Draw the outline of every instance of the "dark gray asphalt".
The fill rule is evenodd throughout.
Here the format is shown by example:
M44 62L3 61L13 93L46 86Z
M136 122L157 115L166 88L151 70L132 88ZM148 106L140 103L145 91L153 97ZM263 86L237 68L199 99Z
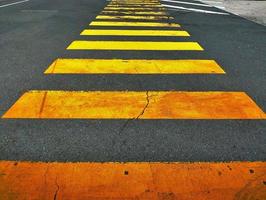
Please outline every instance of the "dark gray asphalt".
M166 40L197 41L204 47L205 51L201 52L145 52L129 51L125 52L117 51L67 51L66 47L74 40L84 38L93 40L100 39L122 39L114 37L84 37L78 36L105 6L108 2L96 0L32 0L28 2L9 7L0 8L0 116L25 92L32 89L77 90L132 90L136 91L145 90L170 90L209 91L213 90L228 91L245 91L266 112L266 27L254 23L233 15L226 16L184 12L170 11L176 22L181 24L183 29L188 31L193 37L185 39L166 38ZM127 120L20 120L0 119L0 160L77 161L218 161L241 160L266 160L266 120L138 120L127 122ZM222 75L43 75L44 71L53 60L60 57L113 58L198 58L215 59L228 74ZM16 1L6 0L0 1L0 5ZM151 37L148 40L165 40ZM134 40L134 37L127 37L126 40ZM120 129L126 124L125 129ZM213 7L212 10L219 11Z

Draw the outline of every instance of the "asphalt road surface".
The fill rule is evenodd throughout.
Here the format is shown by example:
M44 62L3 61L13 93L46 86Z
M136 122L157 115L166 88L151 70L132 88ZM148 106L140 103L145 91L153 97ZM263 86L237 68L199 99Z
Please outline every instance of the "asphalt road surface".
M122 92L133 91L204 91L245 92L256 104L262 111L266 112L266 58L265 54L266 40L266 27L262 26L229 13L225 14L217 14L226 12L212 7L204 7L196 5L167 2L161 2L173 7L167 7L169 15L173 17L172 22L180 24L182 29L189 33L191 37L115 36L85 36L79 34L85 29L89 29L89 23L95 19L109 2L96 0L31 0L15 4L13 0L0 0L0 115L3 116L25 92L32 90L89 91L118 91ZM80 119L38 119L2 118L0 122L0 160L58 161L229 161L233 160L266 161L266 121L261 119ZM226 73L218 74L70 74L43 74L49 65L59 58L115 59L214 59ZM98 50L65 50L75 40L100 41L151 41L198 42L205 51L178 51ZM208 10L215 13L198 12L192 9ZM32 108L30 101L28 107L29 113ZM112 29L121 29L124 27L112 27ZM104 27L93 27L98 30ZM173 8L184 7L193 9ZM148 30L147 26L140 28ZM7 4L14 4L9 6L2 6ZM190 1L185 2L201 3Z

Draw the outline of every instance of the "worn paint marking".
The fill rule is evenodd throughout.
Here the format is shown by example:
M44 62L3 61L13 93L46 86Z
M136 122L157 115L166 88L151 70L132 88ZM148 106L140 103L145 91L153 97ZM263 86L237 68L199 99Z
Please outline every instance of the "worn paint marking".
M128 11L112 10L114 11L108 10L104 10L100 13L105 14L116 14L131 15L159 15L159 16L161 15L166 16L167 14L166 12L162 11L156 11L158 12L150 11Z
M70 50L190 50L201 51L204 49L196 42L157 42L135 41L73 41L68 47L67 49Z
M111 1L108 3L119 3L117 4L122 3L124 3L128 4L133 3L160 3L160 1Z
M125 26L142 27L180 27L180 25L175 23L168 23L150 22L126 22L108 21L94 21L90 23L90 26Z
M92 91L88 92L80 91L29 91L22 95L18 101L4 114L3 118L34 118L57 119L265 119L266 117L264 113L249 96L242 92L194 92L172 91L127 92L119 91ZM46 95L45 102L42 104L45 93Z
M140 3L138 2L142 3L144 2L153 3L160 3L160 1L153 1L149 0L149 1L140 0L136 1L137 0L133 1L110 1L110 3Z
M223 74L225 73L217 63L213 60L137 60L133 59L131 60L109 59L58 59L53 62L45 72L47 74L60 73L65 74L110 74L108 73L115 74L178 74L209 74L207 73Z
M81 35L104 35L123 36L185 36L190 36L188 32L184 31L172 30L113 30L107 29L109 30L99 29L87 29L83 31L82 31Z
M122 5L124 6L118 5L108 5L104 8L114 7L115 8L122 8L120 9L127 8L137 9L144 8L157 8L155 9L160 8L166 10L162 5L139 5L135 4L137 5Z
M116 6L132 5L151 5L149 6L157 5L161 5L161 3L157 3L156 1L156 3L152 3L151 1L151 3L145 2L139 2L137 3L134 2L130 3L110 3L107 5L113 5L111 6L116 5L114 6L118 5Z
M44 200L57 199L132 199L149 200L158 199L167 200L171 199L196 200L218 200L255 199L262 200L266 199L265 181L266 179L266 162L234 162L216 163L212 162L180 163L157 163L153 162L127 163L105 163L85 162L81 163L33 162L0 161L0 193L1 199L14 199L18 200L31 199L40 199Z
M111 15L99 15L95 18L98 19L110 19L114 20L118 19L116 20L123 19L128 19L145 20L160 20L165 19L170 20L168 19L173 19L173 17L165 16L144 16L128 15L115 15L117 16Z
M104 8L105 11L112 10L130 10L141 11L145 10L143 11L155 11L153 12L157 11L166 10L164 7L160 8L143 7L134 7L136 8L132 7L114 7L108 6Z
M159 2L111 2L107 5L135 5L133 4L142 5L161 5L161 3Z

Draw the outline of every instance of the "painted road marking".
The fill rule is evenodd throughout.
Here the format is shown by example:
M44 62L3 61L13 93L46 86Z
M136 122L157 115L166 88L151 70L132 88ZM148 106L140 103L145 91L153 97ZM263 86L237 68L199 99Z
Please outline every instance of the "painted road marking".
M109 4L160 4L160 1L110 1Z
M160 3L160 1L110 1L110 3Z
M146 2L140 3L142 2L137 3L134 2L130 3L111 3L107 4L110 5L114 6L112 5L118 6L131 5L135 6L133 5L147 5L151 6L156 5L160 5L162 4L155 2L157 3L150 3Z
M180 163L182 162L170 163L141 162L135 163L106 163L84 162L79 163L35 162L26 162L2 161L0 164L0 196L4 199L14 199L18 200L33 199L137 199L141 200L154 199L158 199L209 200L217 200L256 199L261 200L266 199L265 181L266 179L266 162L224 162L216 163L212 162Z
M0 8L9 7L10 6L19 4L24 3L30 1L28 0L22 0L24 1L20 1L7 4L1 5L0 4Z
M104 11L105 9L106 11L109 10L145 10L149 11L153 10L155 11L166 10L164 7L160 8L151 8L143 7L145 8L141 7L134 7L136 8L128 7L105 7Z
M180 27L180 25L175 23L168 23L150 22L126 22L108 21L94 21L90 23L90 26L128 26L149 27Z
M130 92L126 91L37 91L30 91L23 94L15 104L4 114L3 118L23 118L32 119L36 118L53 119L266 119L266 115L264 113L248 95L243 92L224 92L220 91L210 92L164 91Z
M181 36L185 37L190 36L188 32L184 31L174 30L113 30L95 29L86 29L80 34L83 35L104 35L123 36Z
M104 8L114 7L123 9L124 8L140 9L141 8L150 8L159 9L161 8L166 9L161 5L139 5L135 4L137 5L122 5L124 6L118 5L108 5Z
M140 3L138 2L142 3L146 2L151 3L158 3L161 1L151 1L153 0L149 1L144 1L141 0L137 1L110 1L110 3Z
M169 2L178 4L182 4L193 5L205 7L214 7L212 6L207 4L197 3L188 2L182 1L167 0L160 0L164 2Z
M119 4L117 5L124 4L130 4L128 5L133 4L160 4L160 2L158 1L133 1L129 2L131 1L125 2L120 2L122 1L118 2L120 1L116 2L112 1L108 4L110 5L111 4Z
M153 42L139 41L74 41L66 48L69 50L151 50L155 51L156 50L161 51L168 50L177 50L186 51L188 50L201 51L204 49L196 42L157 42L151 41Z
M165 15L163 16L167 15L167 13L163 11L159 11L155 12L151 11L145 11L147 12L143 11L118 11L118 10L116 11L104 10L100 13L105 14L123 14L128 15L132 14L141 15Z
M226 74L217 63L213 60L136 60L108 59L58 59L53 62L45 72L47 74L52 74L59 73L66 74L64 73L77 74L135 74L197 74L206 74L210 73L221 74Z
M199 9L189 8L178 6L169 5L165 4L162 4L164 7L175 8L178 10L184 10L196 12L210 14L226 15L230 15L228 13L222 12L218 12L206 10Z
M115 15L117 16L110 15L112 16L108 15L99 15L95 18L98 19L113 19L111 20L119 19L117 20L122 19L128 19L145 20L159 20L166 19L170 20L168 19L173 19L173 17L165 16L143 16L127 15Z

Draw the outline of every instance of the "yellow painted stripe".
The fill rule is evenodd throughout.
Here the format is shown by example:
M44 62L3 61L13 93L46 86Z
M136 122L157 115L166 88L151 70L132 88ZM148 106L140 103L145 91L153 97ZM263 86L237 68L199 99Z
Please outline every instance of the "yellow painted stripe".
M98 19L113 19L111 20L119 19L117 20L122 19L128 19L145 20L156 20L169 19L173 19L173 17L165 16L144 16L128 15L121 15L117 16L103 15L99 15L95 18Z
M114 1L116 0L112 1L109 2L113 2L127 2L125 3L130 2L158 2L158 3L161 1L153 0L125 0L121 1L123 0L119 1Z
M76 91L31 91L25 93L5 114L2 118L35 118L58 119L131 119L135 118L140 119L266 119L264 112L255 104L249 96L242 92L199 92L151 91L147 92L97 91L92 92Z
M131 8L135 9L144 8L154 8L159 9L157 8L162 8L166 9L161 5L121 5L123 6L119 5L108 5L104 8L114 7L123 9L124 8Z
M105 14L122 14L129 15L133 14L140 15L167 15L167 13L163 11L154 11L156 12L152 11L111 11L107 10L106 12L105 10L100 13Z
M109 5L111 4L118 5L124 4L128 5L135 4L150 4L161 5L160 2L144 2L138 1L140 2L134 1L130 2L110 2Z
M217 63L213 60L135 60L107 59L58 59L53 62L45 72L47 74L63 73L78 74L111 74L115 73L130 74L186 74L210 74L208 73L224 74L225 73Z
M150 0L128 0L126 1L109 1L112 2L121 2L125 3L132 2L152 2L155 3L153 2L160 3L160 1Z
M149 8L143 7L145 8L141 7L137 8L127 7L107 7L103 10L107 11L112 10L139 10L152 11L156 11L165 10L165 8Z
M141 2L132 2L130 3L110 3L107 5L119 5L117 6L124 5L152 5L150 6L157 5L162 5L159 3L155 3Z
M188 32L184 31L172 30L113 30L95 29L86 29L80 34L83 35L105 35L124 36L190 36Z
M160 42L132 41L73 41L68 47L67 49L70 50L193 50L201 51L204 49L196 42Z
M108 3L160 3L160 1L111 1Z
M110 3L145 3L143 2L152 3L160 3L160 1L146 1L140 0L138 1L110 1Z
M0 161L0 193L1 199L6 200L17 199L15 200L37 199L44 200L59 199L80 199L99 200L116 199L131 200L135 199L140 200L221 200L266 200L265 184L266 176L266 162L198 162L190 163L172 162L168 163L158 162L101 163L93 162L60 163L56 162L32 162Z
M121 1L113 1L108 4L162 4L158 1L129 1L125 2Z
M90 23L90 26L131 26L148 27L180 27L180 25L175 23L167 23L149 22L126 22L108 21L94 21Z

